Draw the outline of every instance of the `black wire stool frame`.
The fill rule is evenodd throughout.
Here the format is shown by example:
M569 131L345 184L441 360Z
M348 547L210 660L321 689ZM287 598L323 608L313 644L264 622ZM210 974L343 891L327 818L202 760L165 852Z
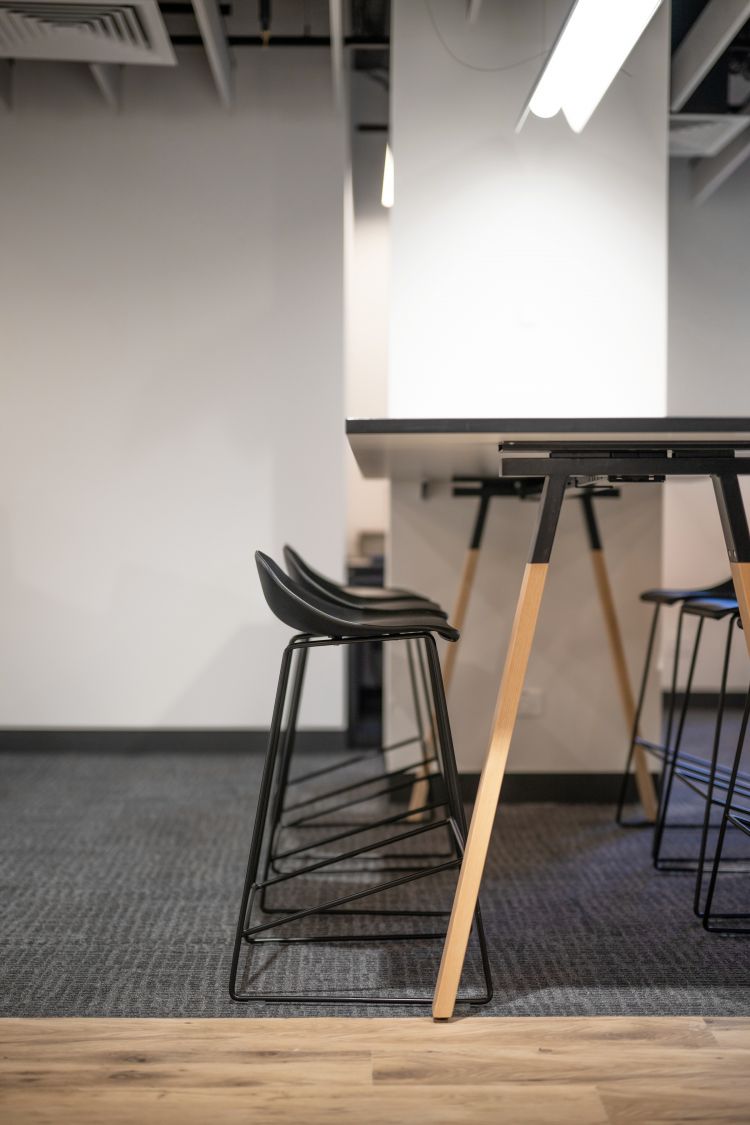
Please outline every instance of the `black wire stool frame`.
M718 761L726 704L726 691L733 639L739 618L739 610L729 614L722 664L719 695L714 726L711 757L709 761L682 751L682 741L704 621L702 617L698 620L689 667L688 676L674 745L669 745L676 690L676 668L673 680L667 743L664 754L659 794L659 809L652 847L652 855L655 868L660 871L696 873L696 890L694 898L694 910L699 914L698 906L710 832L713 790L715 781L722 771ZM667 824L667 818L675 776L697 792L702 793L701 788L690 784L691 780L702 781L708 788L702 821L697 824ZM698 856L674 856L663 858L662 853L665 832L671 828L679 830L699 828L701 832ZM678 628L678 642L681 632L683 615L690 612L688 606L682 606ZM676 648L675 663L679 658L679 648Z
M290 778L299 709L305 672L308 648L300 648L295 662L289 708L280 756L281 763L271 804L270 827L270 846L267 853L264 879L270 869L278 875L289 871L280 864L307 853L313 858L331 858L320 849L363 831L402 821L434 820L438 809L445 804L443 800L430 800L425 805L363 825L359 820L325 819L381 797L387 798L411 789L415 780L414 771L440 762L434 748L437 743L437 732L433 710L429 704L430 695L423 648L418 639L408 638L406 644L410 685L416 725L416 734L368 753L356 755L343 761ZM328 790L289 804L286 799L291 788L393 751L414 744L421 747L421 759L401 768L381 771L373 776ZM327 827L337 829L334 834L300 846L283 850L282 841L285 832L292 829L319 829ZM388 862L388 871L413 870L415 856L392 853L390 860L411 859L407 867ZM426 851L418 854L425 859L448 858L453 852ZM420 698L420 680L425 702L430 741L427 734ZM284 815L313 807L291 821ZM338 797L344 799L326 807L325 802ZM384 783L384 788L372 790L372 786ZM348 828L357 830L351 833L341 831ZM363 871L359 864L354 871ZM440 776L432 773L433 781Z
M718 771L711 785L705 788L708 809L713 804L720 804L723 809L704 907L700 909L700 884L697 882L695 905L696 911L702 919L704 929L711 933L739 936L750 936L750 913L737 913L713 912L712 908L723 858L723 850L728 828L734 827L750 838L750 775L740 769L750 714L750 688L747 695L735 754L731 769ZM726 795L722 801L713 796L715 788L723 789ZM745 921L743 926L732 924ZM743 873L749 873L747 867Z
M723 584L718 586L687 592L683 598L678 621L673 662L667 729L664 743L655 743L642 737L639 733L641 719L652 661L656 637L662 609L667 603L656 601L654 605L643 667L630 737L629 746L617 801L615 819L617 824L625 828L652 828L652 823L646 820L624 821L623 817L635 748L639 746L658 760L662 766L659 782L659 810L657 814L657 826L660 819L662 795L665 777L664 769L669 757L677 693L677 685L684 610L690 602L731 596L729 591L717 592ZM700 626L694 644L694 654L697 658L701 630ZM689 676L689 683L684 696L689 697L693 678ZM689 700L685 698L682 703L684 709ZM694 662L691 666L694 672Z
M433 997L393 996L363 996L332 994L248 992L240 989L237 982L242 947L265 943L292 944L337 944L343 942L361 942L444 939L446 930L415 933L304 936L291 938L266 936L270 930L319 915L385 913L395 917L449 917L451 911L370 911L366 909L342 910L344 906L361 902L374 895L408 883L460 867L466 834L466 820L460 796L451 731L436 644L430 630L408 630L373 634L368 637L316 637L297 633L285 648L282 658L267 753L263 772L232 957L229 986L230 998L239 1002L406 1005L430 1005ZM347 856L318 860L292 872L259 879L271 805L281 790L273 785L281 757L283 717L293 655L314 648L373 640L389 641L410 639L421 641L426 655L437 736L435 746L445 786L447 815L427 824L417 824L389 838L351 850L348 855L359 855L439 829L445 829L454 848L452 857L431 867L422 867L314 906L251 925L253 906L259 891L262 897L267 888L326 869ZM476 907L475 922L485 988L484 995L461 998L472 1006L488 1003L492 996L492 978L480 907ZM296 693L301 694L301 676L295 678Z

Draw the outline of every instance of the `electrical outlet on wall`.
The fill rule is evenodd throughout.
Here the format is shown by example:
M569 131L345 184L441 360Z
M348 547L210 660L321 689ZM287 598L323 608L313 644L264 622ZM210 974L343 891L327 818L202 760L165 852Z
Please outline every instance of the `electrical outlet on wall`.
M540 688L526 687L522 692L519 706L518 717L538 717L542 715L543 707L543 693Z

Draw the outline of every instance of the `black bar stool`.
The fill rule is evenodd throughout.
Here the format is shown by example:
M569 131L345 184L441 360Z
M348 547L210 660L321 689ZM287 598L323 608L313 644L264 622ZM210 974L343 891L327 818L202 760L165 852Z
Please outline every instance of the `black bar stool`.
M283 840L286 829L299 831L327 827L357 827L359 822L341 818L351 814L352 805L369 805L375 798L396 796L412 789L416 772L426 778L436 764L434 718L429 703L428 675L422 646L409 639L406 643L409 677L415 721L415 734L391 745L377 747L314 770L290 776L297 716L306 656L304 650L299 654L294 672L291 696L292 701L281 758L277 793L272 803L270 865L278 869L279 861L312 849L315 845L284 849ZM284 550L288 574L312 596L375 619L383 614L398 615L425 613L445 621L447 615L437 604L411 591L390 588L358 589L343 585L323 576L287 545ZM322 776L350 770L363 763L368 766L365 777L327 790L319 789ZM419 746L420 755L417 761L398 769L386 769L383 757L388 751L406 748L411 745ZM431 816L436 814L411 811L391 820ZM373 762L381 763L382 768L373 771ZM294 786L293 801L286 799ZM431 858L444 853L424 853Z
M630 773L636 746L640 746L663 761L671 739L677 688L677 680L682 630L682 615L679 619L675 647L666 738L665 743L653 743L639 735L642 711L651 668L658 626L662 609L682 604L694 599L730 597L734 596L734 587L731 578L714 586L692 589L656 588L644 591L640 596L640 600L654 606L628 752L621 782L616 811L616 822L627 828L623 820L624 807L627 800Z
M704 928L709 932L727 935L750 935L750 914L746 911L721 911L713 909L719 875L728 869L723 854L727 833L730 828L738 829L744 837L750 837L750 772L740 770L750 716L750 689L747 695L736 749L732 765L729 769L719 767L716 771L713 788L706 790L707 805L719 805L722 811L705 904L701 910L699 901L700 885L696 889L696 911L702 919ZM750 874L750 863L745 857L743 874ZM739 873L734 866L733 875Z
M233 1000L302 1003L431 1004L432 996L395 995L358 995L321 992L252 989L253 952L263 945L313 946L422 940L444 941L445 929L421 931L403 929L385 934L364 930L362 920L369 915L368 898L460 867L467 828L461 802L452 739L434 634L453 642L459 635L443 618L433 613L380 614L374 619L361 610L352 610L310 594L259 551L255 558L264 594L273 614L297 632L284 649L233 951L229 989ZM264 851L268 846L268 822L281 755L283 718L293 656L319 647L354 644L374 639L387 643L412 639L424 648L437 737L435 748L445 789L440 801L445 815L427 824L408 825L378 825L391 833L349 850L346 857L378 853L392 844L400 845L429 833L441 833L450 845L451 855L447 860L351 889L348 881L346 892L260 922L254 920L254 906L268 890L298 880L309 885L323 874L335 879L335 866L342 856L307 863L293 871L259 880ZM481 916L477 909L475 921L484 990L465 999L472 1004L484 1004L492 997L492 982ZM392 918L448 917L451 908L420 910L392 907L387 911ZM318 931L334 917L360 928L334 933ZM357 837L359 829L346 829L338 839ZM240 958L244 946L248 953L240 980ZM306 924L318 923L318 930L305 932ZM376 826L367 823L368 834ZM282 931L290 926L289 937Z
M290 778L299 707L308 651L302 648L297 654L290 695L291 703L285 729L269 819L269 843L261 873L263 883L270 870L277 874L287 873L306 856L306 862L321 859L331 860L335 854L326 849L352 834L339 831L347 827L361 832L398 822L435 819L441 806L439 798L439 760L434 749L437 739L423 648L412 639L405 641L415 721L415 734L409 738ZM437 604L409 590L376 588L374 598L370 587L359 590L339 584L319 573L288 545L283 550L290 575L311 595L376 620L384 614L401 615L422 611L445 622L447 615ZM326 790L318 789L320 778L365 762L370 765L390 751L416 744L421 748L419 760L398 769L367 770L365 778ZM389 809L367 819L367 809L383 797L386 801L412 790L417 776L427 780L424 801L395 814ZM453 851L429 849L413 853L390 852L387 865L378 857L377 869L395 872L415 869L415 860L449 859ZM295 907L274 901L273 913L295 913ZM360 871L373 863L370 856L359 857L353 870ZM258 898L260 909L268 910L265 888ZM338 831L322 838L313 833L332 828ZM291 803L286 799L291 787L296 787ZM352 857L350 851L338 854L339 859ZM379 917L385 912L373 909L369 913ZM431 796L431 783L437 792ZM352 820L353 808L358 815Z
M667 739L664 750L662 775L659 796L659 812L655 827L652 853L654 866L663 871L698 871L698 892L704 864L710 814L710 794L701 824L671 826L677 828L702 828L702 834L698 857L662 857L662 850L665 831L670 827L667 822L670 801L676 774L686 781L687 772L701 775L711 791L718 764L718 757L725 710L726 688L733 637L739 617L739 606L734 596L684 600L681 608L677 635L682 636L683 617L696 617L697 623L674 743L671 738L676 697L676 666L679 659L679 648L675 653L675 666ZM725 642L719 694L710 762L682 751L682 741L691 697L694 674L705 622L726 620L728 624ZM678 766L685 767L685 772L677 773Z

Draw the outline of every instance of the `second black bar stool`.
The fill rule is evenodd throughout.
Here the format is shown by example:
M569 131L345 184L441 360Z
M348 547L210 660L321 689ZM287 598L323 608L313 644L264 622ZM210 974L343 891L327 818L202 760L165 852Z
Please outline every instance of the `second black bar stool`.
M626 762L622 777L616 812L617 823L623 824L624 807L627 800L630 773L636 746L640 745L649 752L662 756L667 752L664 744L653 744L640 736L640 721L652 664L658 626L662 609L683 604L690 600L711 598L734 597L734 587L731 578L718 584L702 588L655 588L644 591L640 596L640 600L654 606L636 707L635 715ZM670 705L666 744L670 743L677 685L677 675L683 616L679 616L670 700Z
M389 745L375 747L361 753L337 759L323 767L304 772L292 772L295 730L306 656L299 653L292 679L291 704L278 779L278 791L272 803L271 824L272 845L269 858L271 864L310 849L302 846L290 850L284 842L288 829L292 834L324 827L357 827L359 822L349 819L353 805L360 811L378 798L397 798L411 790L417 777L428 778L436 764L434 718L429 703L428 678L423 648L412 639L406 642L409 677L415 721L414 735ZM366 588L360 590L337 583L321 574L287 545L284 550L287 572L310 595L376 620L385 614L402 616L406 614L423 613L445 620L447 615L437 604L413 592L400 589ZM400 768L388 768L384 757L389 751L404 750L411 745L419 748L416 760ZM346 776L346 785L340 782L327 790L321 788L321 779L343 772ZM416 816L412 810L404 810L403 819ZM429 784L423 787L425 801L429 796Z

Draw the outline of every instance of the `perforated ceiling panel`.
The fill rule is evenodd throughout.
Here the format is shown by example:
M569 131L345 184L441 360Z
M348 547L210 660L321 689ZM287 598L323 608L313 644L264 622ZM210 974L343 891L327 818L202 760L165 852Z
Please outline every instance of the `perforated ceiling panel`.
M135 0L127 4L103 3L99 0L21 0L17 3L7 0L0 0L0 57L18 59L39 59L96 63L174 65L176 61L156 0Z

